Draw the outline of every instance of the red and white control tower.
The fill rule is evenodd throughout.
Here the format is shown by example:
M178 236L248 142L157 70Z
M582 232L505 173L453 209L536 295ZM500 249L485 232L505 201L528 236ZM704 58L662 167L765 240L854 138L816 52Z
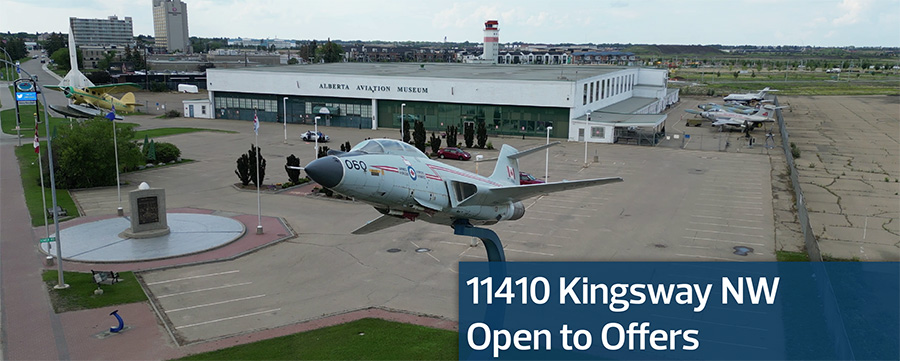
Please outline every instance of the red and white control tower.
M498 42L499 36L498 20L488 20L485 22L484 35L484 52L481 58L489 62L496 64L499 57L499 46Z

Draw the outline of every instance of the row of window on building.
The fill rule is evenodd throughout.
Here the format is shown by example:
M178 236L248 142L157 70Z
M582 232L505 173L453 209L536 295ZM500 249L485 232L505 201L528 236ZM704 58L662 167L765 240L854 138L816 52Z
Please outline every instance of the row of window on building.
M624 93L632 90L635 82L636 74L628 74L583 84L583 105L585 105Z

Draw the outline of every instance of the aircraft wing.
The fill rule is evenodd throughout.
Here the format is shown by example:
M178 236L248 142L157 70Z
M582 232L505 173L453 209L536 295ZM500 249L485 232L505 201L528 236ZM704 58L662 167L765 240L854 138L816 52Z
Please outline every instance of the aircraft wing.
M624 180L620 177L612 177L608 178L602 178L548 183L511 186L493 188L479 193L484 193L483 197L473 197L469 200L477 198L484 200L489 204L497 204L510 201L520 201L537 195L562 191L592 186L620 182ZM458 205L465 205L465 201Z
M368 222L363 226L351 232L351 234L357 235L364 234L368 234L391 227L401 224L409 222L409 220L405 218L387 215L383 215L378 218Z
M85 89L90 89L102 94L111 93L123 93L127 92L138 91L142 89L138 84L134 83L119 83L117 84L113 84L103 85L88 87Z
M731 126L740 126L744 124L743 122L734 120L733 118L724 117L720 117L715 119L715 122L711 125L716 126L726 125Z

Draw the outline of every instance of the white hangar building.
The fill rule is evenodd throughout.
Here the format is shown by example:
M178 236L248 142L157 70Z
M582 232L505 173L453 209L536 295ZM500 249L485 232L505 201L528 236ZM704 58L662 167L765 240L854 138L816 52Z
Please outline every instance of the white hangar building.
M666 86L667 71L663 69L603 66L576 66L415 63L333 63L274 67L219 69L207 69L207 89L215 118L252 120L255 112L261 121L297 123L311 124L317 115L323 125L371 129L384 128L400 128L401 112L408 121L421 120L428 131L441 131L452 125L458 126L460 134L466 122L484 123L490 134L545 136L548 127L552 126L550 137L582 141L587 134L588 141L613 143L618 128L652 127L656 132L664 131L665 116L658 113L679 99L677 91L669 91Z

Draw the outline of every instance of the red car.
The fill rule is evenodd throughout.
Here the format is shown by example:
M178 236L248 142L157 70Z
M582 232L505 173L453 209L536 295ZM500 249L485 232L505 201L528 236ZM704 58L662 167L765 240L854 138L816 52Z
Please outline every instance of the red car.
M468 160L472 157L469 153L458 148L452 147L447 147L445 148L441 148L437 153L438 157L442 159L447 158L451 159L464 160Z
M520 184L524 185L527 184L538 184L545 183L545 181L534 177L528 173L524 172L520 172L519 174L520 178Z

